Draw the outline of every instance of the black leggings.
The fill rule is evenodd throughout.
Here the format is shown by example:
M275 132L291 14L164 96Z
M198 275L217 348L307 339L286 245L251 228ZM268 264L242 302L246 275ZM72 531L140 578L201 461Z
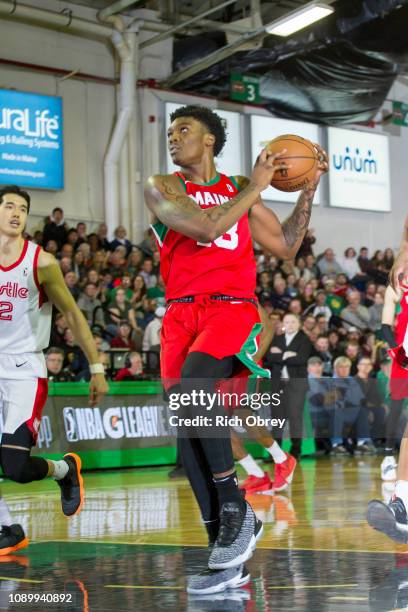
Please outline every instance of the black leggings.
M395 446L399 441L396 436L399 422L402 412L404 399L396 400L392 399L390 403L390 411L387 419L386 426L386 448L395 448Z
M33 436L25 422L13 434L3 433L2 436L0 450L0 462L5 476L18 483L26 483L44 479L48 473L48 464L46 460L38 457L30 457L31 448L34 444Z
M186 437L181 431L178 441L178 446L181 456L181 460L200 508L201 514L204 521L212 521L219 518L218 496L212 475L231 471L234 467L229 427L225 427L225 437L222 432L220 437L204 437L197 428L195 435L199 437ZM219 360L208 354L199 352L189 354L184 364L181 375L181 392L186 393L202 389L210 393L214 392L216 380L230 377L233 373L234 357L229 357ZM206 412L204 407L202 413L211 416L211 412Z

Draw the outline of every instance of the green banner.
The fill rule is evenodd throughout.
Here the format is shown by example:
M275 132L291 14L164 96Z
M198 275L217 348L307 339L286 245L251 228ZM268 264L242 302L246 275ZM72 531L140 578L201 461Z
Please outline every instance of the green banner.
M392 105L393 119L393 124L397 125L402 126L408 127L408 104L401 102L397 101L393 101Z
M260 91L260 78L256 76L250 76L237 73L230 73L230 99L237 101L258 104L261 102Z

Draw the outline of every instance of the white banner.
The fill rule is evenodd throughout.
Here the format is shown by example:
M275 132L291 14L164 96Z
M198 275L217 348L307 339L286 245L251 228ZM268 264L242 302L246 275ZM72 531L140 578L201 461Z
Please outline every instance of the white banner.
M254 165L259 153L266 143L280 135L288 134L292 134L300 136L313 142L319 142L319 130L318 125L277 118L253 115L251 117L251 141L252 165ZM262 199L266 201L296 202L299 196L299 192L282 192L271 187L262 192ZM314 204L321 203L321 186L318 187L314 200Z
M215 158L215 164L218 171L229 176L243 175L242 157L241 132L241 116L239 113L215 109L215 111L225 123L225 127L227 134L227 140L219 156ZM166 134L171 122L170 119L170 114L180 107L186 105L182 103L176 103L168 102L165 105L166 121ZM167 172L170 174L181 169L174 165L167 147Z
M330 197L330 206L373 211L391 211L391 205L389 159L389 144L388 137L382 134L335 128L328 128L328 150L330 161L329 181Z

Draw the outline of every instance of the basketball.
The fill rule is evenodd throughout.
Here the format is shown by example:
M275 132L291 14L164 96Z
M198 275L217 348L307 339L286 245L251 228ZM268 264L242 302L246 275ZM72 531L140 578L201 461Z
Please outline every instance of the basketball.
M318 160L316 150L313 144L308 140L296 135L281 135L270 141L266 146L269 153L276 154L285 149L287 149L283 157L278 158L280 162L284 162L291 166L288 170L283 169L278 170L271 182L271 186L281 191L288 192L294 192L303 189L308 182L314 177L317 168Z

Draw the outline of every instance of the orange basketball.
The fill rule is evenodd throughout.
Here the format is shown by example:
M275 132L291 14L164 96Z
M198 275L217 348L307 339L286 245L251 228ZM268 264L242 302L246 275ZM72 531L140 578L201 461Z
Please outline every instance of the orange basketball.
M266 146L269 153L275 154L286 149L284 156L280 157L277 161L286 163L291 166L288 170L283 169L276 172L271 183L273 187L281 191L288 192L295 192L303 189L306 185L314 176L317 169L318 159L316 150L313 144L308 140L296 135L281 135L269 142Z

